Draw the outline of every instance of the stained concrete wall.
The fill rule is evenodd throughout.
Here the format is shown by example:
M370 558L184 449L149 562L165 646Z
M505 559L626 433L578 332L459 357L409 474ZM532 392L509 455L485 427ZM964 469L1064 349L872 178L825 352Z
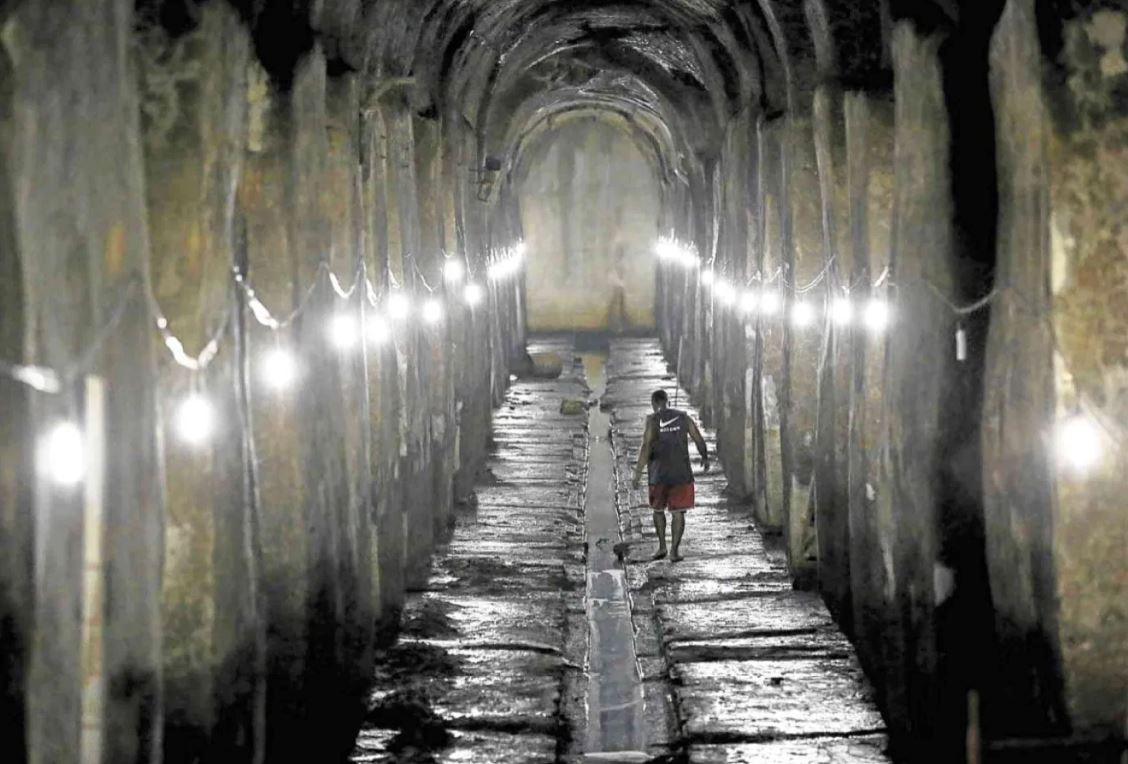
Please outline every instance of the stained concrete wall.
M522 226L530 255L526 285L529 308L528 322L530 330L609 330L614 332L643 330L654 327L654 275L652 247L657 235L659 192L654 169L636 146L629 134L604 122L595 119L569 123L541 135L525 155L518 182Z
M1036 24L1034 2L1011 1L1000 21L986 7L951 25L929 17L896 19L888 36L892 85L852 91L828 71L818 87L792 90L792 110L783 116L734 116L717 159L699 157L704 176L664 190L662 218L720 274L742 287L782 276L781 298L809 301L821 319L806 329L720 307L695 272L663 267L658 274L659 334L703 412L718 428L718 446L732 495L746 497L761 525L781 533L796 582L818 587L843 628L853 635L901 751L924 760L960 760L969 723L989 742L1013 737L1123 734L1125 688L1125 522L1112 497L1123 492L1122 333L1116 318L1128 252L1121 234L1124 86L1123 14L1110 8L1060 20L1060 50L1049 49L1053 19ZM1101 431L1103 459L1085 475L1065 471L1054 446L1061 423L1080 410ZM859 307L873 295L889 301L893 321L887 333L837 326L826 318L829 302L846 291ZM966 715L972 693L981 699L976 720ZM966 338L966 355L956 358L956 330ZM990 182L998 168L997 219Z
M152 14L126 0L50 3L24 2L5 7L0 64L0 353L5 361L40 364L67 372L61 394L35 393L0 374L0 758L7 762L77 762L93 732L100 741L99 761L305 761L341 758L353 743L380 633L396 620L406 587L418 579L482 459L491 413L508 383L509 362L524 345L523 295L517 279L490 284L486 302L471 310L438 279L443 249L458 253L482 282L487 257L518 242L521 232L512 195L481 205L466 168L476 162L473 134L447 115L417 116L400 89L374 89L369 75L335 66L330 36L308 41L302 18L274 17L280 41L262 61L248 20L230 3L203 4L196 19ZM35 466L40 434L60 418L82 420L82 373L105 380L107 449L103 527L84 527L83 492L55 487ZM431 328L411 321L388 343L338 351L327 340L328 321L341 314L362 323L372 310L366 280L381 300L394 281L419 297L427 280L447 302L449 317ZM216 408L216 434L200 446L184 443L177 426L178 407L188 392L204 393ZM279 346L293 350L300 366L293 389L273 390L264 376L263 355ZM84 545L97 535L105 556L87 572L105 597L101 611L83 613ZM219 350L203 370L176 364L159 334L161 327L195 355L213 338ZM236 271L284 324L275 330L259 325ZM84 638L84 624L101 623L103 640Z

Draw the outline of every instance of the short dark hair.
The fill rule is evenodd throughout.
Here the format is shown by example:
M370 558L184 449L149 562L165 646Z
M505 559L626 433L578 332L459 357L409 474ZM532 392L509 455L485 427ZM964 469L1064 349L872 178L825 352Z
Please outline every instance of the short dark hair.
M659 403L664 404L668 403L668 397L666 392L662 389L658 389L653 392L651 399L652 403Z

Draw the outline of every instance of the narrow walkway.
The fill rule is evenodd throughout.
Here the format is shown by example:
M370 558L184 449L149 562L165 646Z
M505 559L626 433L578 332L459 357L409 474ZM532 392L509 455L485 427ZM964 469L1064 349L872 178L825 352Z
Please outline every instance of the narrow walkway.
M570 345L552 343L538 349L561 353L566 362L563 376L556 380L524 380L514 383L494 419L492 456L476 490L477 507L459 507L450 542L436 551L426 589L408 594L399 639L379 657L376 682L366 723L358 740L352 762L549 762L575 759L584 746L583 729L587 624L584 614L585 577L582 516L583 476L586 454L586 416L561 414L561 400L588 397L581 369L573 365Z
M630 489L630 477L652 391L663 386L673 398L676 387L656 340L622 340L614 342L607 369L608 387L602 404L612 408L614 446L618 462L617 502L623 538L630 544L626 567L644 682L655 687L672 686L673 709L679 730L676 746L692 762L804 762L866 764L886 761L883 724L849 642L838 631L817 595L791 589L782 553L768 549L753 523L750 508L730 503L722 494L725 481L719 469L697 480L697 507L688 514L683 563L646 562L657 541L643 495ZM677 404L701 421L682 390ZM703 431L713 452L712 433Z

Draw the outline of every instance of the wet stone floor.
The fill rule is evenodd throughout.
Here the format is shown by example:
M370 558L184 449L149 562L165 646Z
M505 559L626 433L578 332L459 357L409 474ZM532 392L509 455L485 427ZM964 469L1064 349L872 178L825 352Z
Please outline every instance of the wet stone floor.
M792 590L781 553L763 542L747 507L727 501L720 469L697 479L697 507L689 513L682 562L648 562L657 541L643 495L629 486L651 390L661 386L674 393L673 381L656 340L615 340L601 353L579 352L569 340L550 338L531 342L530 352L558 352L565 361L561 378L518 380L494 417L493 448L476 490L477 506L459 508L451 538L434 554L427 586L409 594L397 640L381 653L367 720L357 742L352 762L504 762L661 761L862 764L885 761L883 724L850 646L816 595ZM561 402L598 401L581 413L562 414ZM682 391L678 405L697 417Z

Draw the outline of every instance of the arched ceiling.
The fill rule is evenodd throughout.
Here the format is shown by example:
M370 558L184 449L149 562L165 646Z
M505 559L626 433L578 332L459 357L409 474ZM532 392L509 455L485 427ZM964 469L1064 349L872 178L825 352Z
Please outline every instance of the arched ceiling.
M661 150L664 174L677 173L679 160L704 158L717 151L729 120L741 113L776 115L794 107L823 78L863 87L887 79L888 0L338 0L323 0L322 20L349 30L354 63L381 78L413 77L411 103L419 114L445 115L469 124L478 136L480 158L513 156L527 131L543 128L546 116L578 111L626 116Z

